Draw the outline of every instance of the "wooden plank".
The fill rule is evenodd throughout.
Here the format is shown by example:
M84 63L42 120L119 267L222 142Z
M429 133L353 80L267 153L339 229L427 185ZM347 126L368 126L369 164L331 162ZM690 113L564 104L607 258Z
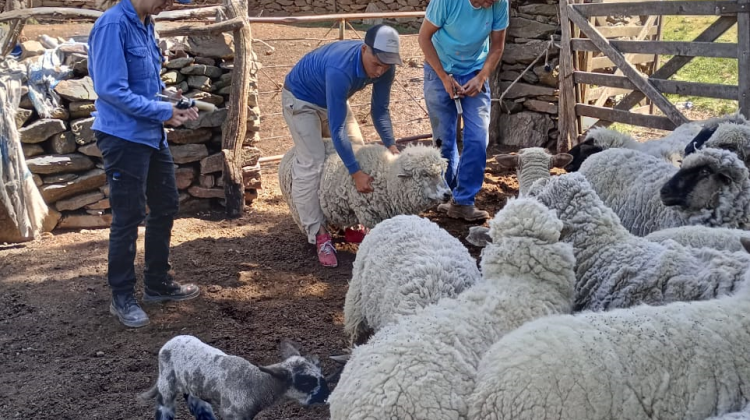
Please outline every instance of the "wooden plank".
M10 21L16 19L40 18L51 19L59 19L74 18L95 20L103 13L100 11L83 9L71 8L39 7L41 8L25 9L20 9L4 13L0 13L0 22Z
M674 130L676 126L668 117L649 115L644 115L627 111L587 105L579 104L574 108L577 114L610 122L617 122L645 127L667 130Z
M575 84L573 81L573 56L570 47L570 42L572 29L568 14L570 10L567 0L559 0L561 29L561 41L559 65L560 71L559 77L560 81L559 128L560 133L557 144L557 149L558 153L567 152L577 140L578 134L578 129L575 108L576 104L575 93Z
M637 37L641 32L644 26L601 26L603 27L598 27L599 31L607 38L630 37ZM657 27L654 26L648 29L647 35L652 36L657 34Z
M603 57L596 57L592 59L592 69L595 70L607 68L616 66L611 59L605 56ZM632 64L642 64L649 63L653 62L653 55L649 54L633 54L629 61Z
M707 42L714 41L732 27L737 20L736 16L725 16L718 19L695 38L695 42ZM693 57L675 56L664 65L651 75L651 79L667 79L670 77L692 60ZM628 110L641 101L645 96L641 91L633 91L616 105L614 109L623 110ZM600 121L593 126L607 126L610 124Z
M676 125L681 125L689 120L652 85L647 80L642 77L640 73L633 65L628 62L622 54L610 45L609 41L602 37L600 33L593 27L588 22L585 17L580 14L572 7L568 7L568 17L572 21L596 44L598 48L610 58L617 66L635 85L638 89L642 92Z
M208 7L202 7L179 10L165 11L160 13L153 18L157 21L173 21L180 20L199 19L211 17L214 17L218 11L224 11L224 6L210 6Z
M196 35L207 35L225 32L233 32L233 31L241 28L244 24L242 18L235 18L223 21L216 23L203 26L198 26L194 24L189 24L177 27L162 29L158 31L160 37L166 37Z
M696 16L730 14L736 13L736 10L732 11L732 5L738 3L735 1L728 1L724 0L716 1L701 1L684 0L680 1L648 1L632 3L628 2L576 4L573 9L586 18L594 16L632 15L685 15Z
M739 82L738 95L740 111L746 118L750 119L750 13L738 13L737 17L738 23L738 67L739 71L738 78ZM742 0L740 4L750 8L750 1L746 0Z
M317 15L289 17L249 17L248 20L251 23L265 23L292 24L306 22L321 22L345 20L374 19L372 18L417 18L424 17L425 11L411 11L409 12L390 12L368 13L331 14L325 15Z
M597 100L602 97L608 98L612 96L631 93L634 89L607 87L602 86L602 87L593 88L588 91L587 101L593 100ZM602 106L603 102L599 105L594 106Z
M651 79L648 80L657 88L664 93L681 95L733 100L738 98L738 86L678 81L658 79ZM636 86L626 77L622 76L597 73L574 72L574 82L632 90L637 90Z
M612 40L608 42L615 48L623 53L632 53L651 54L710 57L715 58L737 58L737 44L731 43L695 42L669 41L626 41ZM599 51L598 47L594 44L591 39L571 39L571 48L575 51Z
M655 38L656 41L662 41L662 33L664 16L658 16L657 31ZM650 74L652 74L659 68L660 60L660 55L654 55L654 61L652 64ZM650 101L650 110L649 114L654 114L655 109L654 105Z

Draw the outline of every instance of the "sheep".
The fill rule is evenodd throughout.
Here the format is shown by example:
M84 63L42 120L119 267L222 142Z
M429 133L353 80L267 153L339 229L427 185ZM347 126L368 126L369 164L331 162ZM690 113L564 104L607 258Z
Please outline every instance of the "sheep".
M413 315L400 318L374 335L367 344L355 347L329 400L331 420L358 420L387 418L444 420L464 418L468 408L464 399L472 389L476 367L482 355L499 337L532 319L553 313L569 313L571 309L575 263L570 246L558 241L562 225L553 212L532 199L520 198L509 201L490 223L494 243L483 249L481 264L484 279L454 298L444 298Z
M584 176L578 172L536 181L528 194L555 211L564 224L562 240L572 245L577 263L576 270L577 283L574 309L595 311L629 307L642 303L658 305L676 301L705 300L732 293L750 267L750 255L744 252L733 253L706 248L692 248L684 247L673 241L666 246L631 234L621 224L617 215L603 203Z
M374 192L367 194L362 194L357 191L354 182L334 148L330 139L324 139L327 156L323 167L319 193L321 207L328 223L343 229L361 224L368 228L372 228L379 222L394 216L404 214L416 214L425 211L451 199L452 193L445 181L444 175L448 162L442 158L438 149L422 145L409 145L398 155L394 155L383 146L378 144L362 145L354 145L355 156L362 170L374 178L372 185ZM280 189L296 224L304 231L291 195L292 183L291 167L296 154L294 147L285 154L280 163L279 172Z
M283 361L269 366L255 366L243 358L226 354L220 350L204 343L194 336L180 335L169 340L159 351L159 376L154 386L137 398L144 403L157 398L156 420L170 420L174 418L176 397L183 394L191 412L196 418L215 419L211 405L215 405L224 420L252 419L262 410L269 407L285 397L306 405L324 403L329 395L329 390L316 356L301 356L298 347L290 341L282 340L279 348Z
M733 412L718 416L708 418L707 420L750 420L750 405L747 405L740 411Z
M685 146L701 131L702 126L701 122L690 122L681 125L665 137L656 139L652 139L642 142L635 140L632 136L604 127L596 127L589 130L583 142L571 148L570 153L574 159L564 168L568 172L577 172L583 162L592 155L608 149L617 148L636 150L670 163L674 166L679 166L678 162L684 153Z
M681 168L677 168L664 161L637 151L624 149L609 149L588 158L581 167L579 173L584 174L604 203L617 213L623 225L633 234L643 236L655 231L667 228L688 225L716 226L737 228L745 226L750 209L750 183L747 169L737 156L724 150L708 148L686 157Z
M366 338L369 330L377 331L398 317L413 314L419 309L444 297L454 297L478 281L481 277L476 261L460 241L430 220L411 215L402 215L383 221L375 226L360 245L353 265L352 276L344 304L344 329L352 344Z
M750 252L750 231L745 230L714 227L700 226L684 226L659 230L646 235L645 238L653 242L663 243L672 240L684 246L698 248L705 247L733 252L742 251Z
M750 301L750 292L746 285L733 296L701 302L678 302L663 306L642 306L599 313L588 312L572 315L556 315L528 323L497 341L482 359L478 369L477 385L469 398L470 420L546 420L652 419L669 420L703 420L710 416L734 413L746 406L750 392Z
M570 154L564 153L559 153L552 156L546 149L539 147L533 147L519 150L518 154L499 154L493 157L499 163L500 167L506 170L517 170L517 176L519 183L519 196L525 195L533 182L537 179L550 177L550 169L555 168L563 168L570 163L573 158Z
M744 162L746 166L750 167L750 124L744 118L740 118L738 123L728 122L724 122L717 124L712 124L703 129L685 148L684 155L687 156L703 148L718 148L730 151L736 154Z

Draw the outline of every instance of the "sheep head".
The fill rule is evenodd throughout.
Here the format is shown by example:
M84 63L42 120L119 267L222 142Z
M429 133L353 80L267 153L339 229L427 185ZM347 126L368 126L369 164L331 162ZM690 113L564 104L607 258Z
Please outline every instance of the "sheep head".
M266 366L259 366L259 369L285 385L286 389L285 396L298 402L303 405L309 405L325 403L330 393L326 380L322 374L318 357L310 355L302 355L297 344L287 340L281 340L279 347L280 355L284 360L277 364Z
M505 206L501 209L489 223L490 227L489 234L492 239L493 243L499 243L503 238L512 237L520 237L533 238L546 243L556 243L559 239L563 224L557 217L554 210L549 209L537 200L528 198L510 199Z
M690 142L685 149L685 156L690 155L704 148L714 148L727 150L735 154L744 162L745 166L750 167L750 126L746 123L723 122L718 124L707 124Z
M579 170L583 162L590 156L597 153L602 152L604 148L596 144L594 139L590 138L575 146L568 152L572 157L572 161L563 168L568 172L575 172Z
M405 148L392 162L390 168L389 189L402 198L401 202L393 204L409 207L399 209L401 214L415 214L428 209L440 203L446 202L451 199L452 193L445 180L444 176L447 166L447 161L442 158L438 149L421 145L413 145Z
M544 148L536 147L521 149L517 154L501 154L495 156L495 160L505 169L517 169L517 175L520 186L519 191L519 195L525 195L533 182L541 178L549 178L550 174L549 171L554 167L562 168L569 164L574 157L566 153L560 153L552 155Z
M686 157L680 169L660 190L661 201L667 206L676 206L685 211L701 211L707 209L714 209L719 206L722 199L732 199L741 192L748 188L748 171L744 164L735 153L726 150L710 148L705 148Z

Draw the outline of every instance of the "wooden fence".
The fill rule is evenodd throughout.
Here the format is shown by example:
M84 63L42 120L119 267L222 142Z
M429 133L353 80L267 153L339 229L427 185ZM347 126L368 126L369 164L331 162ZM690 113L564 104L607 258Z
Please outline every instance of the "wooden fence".
M579 117L591 117L601 120L595 125L602 126L615 122L660 129L671 130L689 120L663 94L674 94L713 98L738 100L740 112L750 119L750 0L706 1L656 1L634 2L630 1L587 3L572 3L568 0L560 0L560 16L562 27L560 70L560 131L559 150L567 150L577 142L582 129ZM593 16L636 15L659 16L669 15L720 16L716 21L692 41L629 40L625 41L608 40L590 21ZM693 57L738 58L739 82L736 86L667 80L694 58ZM632 90L612 108L589 104L581 98L581 84ZM574 57L573 52L591 52L600 51L615 65L621 74L605 74L586 71ZM638 71L633 63L632 56L643 55L674 55L671 59L648 76ZM644 115L630 110L646 97L665 115ZM738 43L718 43L714 42L736 23L738 27ZM574 37L578 30L588 38Z

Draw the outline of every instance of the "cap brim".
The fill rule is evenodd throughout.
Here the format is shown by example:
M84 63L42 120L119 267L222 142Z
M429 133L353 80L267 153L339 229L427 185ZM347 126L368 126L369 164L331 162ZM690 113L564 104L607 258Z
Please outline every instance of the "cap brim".
M383 64L396 65L396 64L401 65L402 61L399 54L395 53L384 52L376 52L375 54L379 61L383 63Z
M183 4L191 4L192 2L192 0L177 0L178 3Z

